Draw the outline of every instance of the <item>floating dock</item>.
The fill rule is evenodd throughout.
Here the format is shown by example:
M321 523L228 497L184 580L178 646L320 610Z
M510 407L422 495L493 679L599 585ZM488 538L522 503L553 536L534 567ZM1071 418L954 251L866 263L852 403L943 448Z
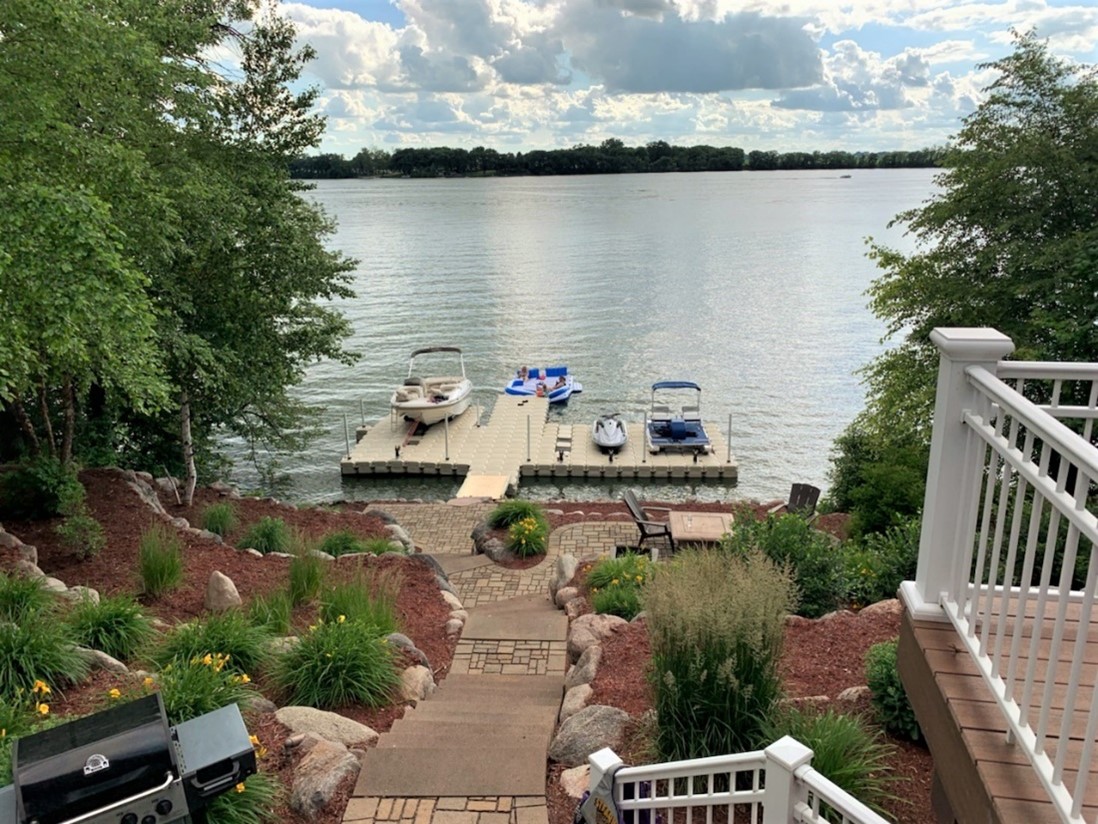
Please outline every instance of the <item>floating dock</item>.
M415 434L411 423L391 417L356 429L356 443L340 464L343 476L465 476L457 497L501 498L516 491L521 479L631 479L736 483L739 467L729 451L727 440L716 424L705 424L714 451L706 454L663 452L653 455L646 450L642 423L629 421L629 441L614 457L601 452L591 439L591 425L548 422L548 399L500 395L487 418L478 421L479 407L473 406L455 419L429 427L423 434Z

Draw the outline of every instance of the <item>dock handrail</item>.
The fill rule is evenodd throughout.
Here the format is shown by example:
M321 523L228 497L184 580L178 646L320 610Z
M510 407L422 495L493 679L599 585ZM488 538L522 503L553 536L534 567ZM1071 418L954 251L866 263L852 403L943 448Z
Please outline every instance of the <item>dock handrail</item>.
M1009 338L989 329L936 329L930 337L942 351L916 581L901 585L904 602L915 618L951 622L1006 723L1010 737L1028 759L1062 821L1081 824L1098 727L1098 692L1084 676L1084 657L1096 599L1098 527L1089 488L1098 478L1098 451L1092 442L1094 421L1098 414L1098 364L1001 362L1014 348ZM1061 666L1067 656L1066 684Z

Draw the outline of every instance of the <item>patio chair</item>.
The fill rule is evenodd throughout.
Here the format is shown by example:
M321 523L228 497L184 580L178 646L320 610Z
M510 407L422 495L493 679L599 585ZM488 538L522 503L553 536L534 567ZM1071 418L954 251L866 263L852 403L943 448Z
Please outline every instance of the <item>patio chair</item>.
M638 542L638 547L643 547L645 541L651 538L666 538L671 552L675 552L675 545L669 525L666 520L657 520L648 515L649 511L670 512L670 508L656 507L642 507L633 490L626 490L623 494L623 499L638 528L640 535ZM651 552L653 561L658 559L658 548L652 547Z
M788 501L779 503L768 510L768 514L777 514L782 511L786 513L798 515L804 518L809 522L813 521L817 516L816 507L820 494L820 489L809 484L793 483L791 489Z

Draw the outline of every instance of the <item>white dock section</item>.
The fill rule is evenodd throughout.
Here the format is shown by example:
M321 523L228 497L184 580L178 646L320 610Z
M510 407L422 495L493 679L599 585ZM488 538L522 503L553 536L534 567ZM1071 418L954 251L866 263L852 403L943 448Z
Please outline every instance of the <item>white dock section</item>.
M629 442L615 457L602 453L591 439L590 424L547 423L548 403L547 399L501 395L478 427L476 406L447 424L432 425L423 435L407 437L412 424L384 419L371 426L359 428L352 453L341 461L342 475L389 475L466 476L457 496L499 498L517 489L521 478L592 480L622 478L681 481L691 480L736 483L739 467L728 451L727 441L715 424L706 424L714 452L696 456L692 453L647 453L641 421L629 422Z

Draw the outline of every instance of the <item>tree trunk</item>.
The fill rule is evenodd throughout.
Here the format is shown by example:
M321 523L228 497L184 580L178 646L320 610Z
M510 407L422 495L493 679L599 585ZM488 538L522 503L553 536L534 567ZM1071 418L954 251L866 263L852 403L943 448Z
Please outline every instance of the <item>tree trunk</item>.
M46 444L47 454L52 458L56 457L57 448L52 427L45 380L43 380L38 389L38 396L40 411L42 419Z
M33 425L30 420L22 404L19 400L12 400L10 404L10 408L17 422L23 436L26 440L28 449L32 457L36 457L40 454L41 446Z
M181 439L185 472L184 493L184 504L189 507L193 504L193 498L197 480L197 474L194 459L194 451L191 427L191 418L189 396L186 390L180 390Z
M73 445L76 414L74 389L71 375L66 375L64 380L63 397L64 420L61 447L61 462L68 465L72 460Z

